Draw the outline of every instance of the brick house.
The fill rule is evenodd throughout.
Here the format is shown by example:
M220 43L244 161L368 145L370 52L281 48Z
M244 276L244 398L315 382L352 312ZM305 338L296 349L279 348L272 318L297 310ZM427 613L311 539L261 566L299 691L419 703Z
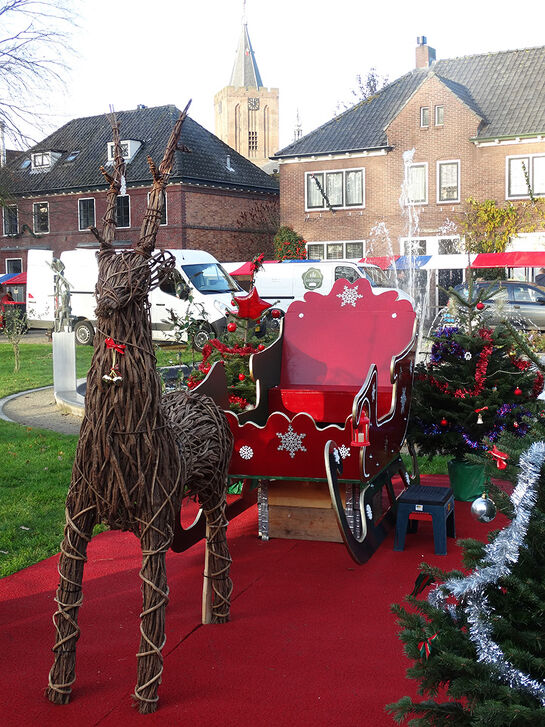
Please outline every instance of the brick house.
M106 203L106 185L99 166L112 166L112 133L107 116L102 115L72 120L30 149L17 155L10 154L0 172L0 187L8 197L2 211L2 236L0 240L0 274L26 270L26 252L35 247L52 249L57 256L64 250L95 245L94 235L87 228L92 225L100 226ZM175 164L166 195L166 207L157 239L158 247L204 249L223 261L247 259L264 250L270 253L272 246L270 237L253 228L244 220L251 219L251 211L262 206L277 209L279 183L188 116L182 128L182 143L189 150L176 152ZM117 213L119 246L129 245L137 240L152 180L147 161L148 154L159 164L172 128L180 112L174 105L117 112L126 164L126 195L119 195Z
M429 255L455 252L458 238L456 221L466 198L505 200L529 199L523 164L528 172L534 195L545 195L545 47L509 51L435 61L435 50L427 45L426 38L418 38L415 69L279 152L281 224L291 226L308 241L308 256L323 258L356 258L413 252ZM539 231L516 244L545 250L545 235Z

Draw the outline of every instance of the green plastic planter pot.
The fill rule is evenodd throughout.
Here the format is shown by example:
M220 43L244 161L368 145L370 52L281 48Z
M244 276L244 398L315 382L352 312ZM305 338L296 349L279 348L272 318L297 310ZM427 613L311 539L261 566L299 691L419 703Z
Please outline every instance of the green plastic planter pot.
M487 489L488 479L484 465L471 463L465 460L457 460L455 459L448 462L448 472L451 486L456 500L463 501L472 501L481 496L483 492Z

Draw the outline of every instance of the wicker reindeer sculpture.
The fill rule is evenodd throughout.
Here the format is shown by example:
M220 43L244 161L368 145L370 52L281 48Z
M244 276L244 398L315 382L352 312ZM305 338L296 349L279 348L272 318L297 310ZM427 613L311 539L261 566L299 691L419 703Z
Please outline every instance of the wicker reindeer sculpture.
M172 168L187 107L176 122L159 169L148 159L154 181L137 248L116 253L114 249L116 199L125 177L117 120L111 115L116 157L113 176L101 169L109 184L102 232L93 231L101 245L98 253L97 320L93 359L87 379L86 406L66 506L66 523L59 564L60 583L56 595L54 662L49 676L48 697L54 703L67 704L75 678L75 651L80 632L77 620L82 598L82 579L87 547L95 524L101 522L113 529L132 531L140 539L143 561L141 571L143 602L140 625L141 638L137 659L137 683L134 696L141 714L156 711L163 666L162 650L165 639L165 609L168 599L165 555L170 545L183 493L196 496L207 519L205 578L203 597L203 622L222 623L229 619L232 584L229 577L230 559L226 537L225 499L228 467L233 445L232 436L223 413L210 398L178 391L162 399L152 343L148 293L173 271L174 259L165 251L152 255L164 200L164 191Z

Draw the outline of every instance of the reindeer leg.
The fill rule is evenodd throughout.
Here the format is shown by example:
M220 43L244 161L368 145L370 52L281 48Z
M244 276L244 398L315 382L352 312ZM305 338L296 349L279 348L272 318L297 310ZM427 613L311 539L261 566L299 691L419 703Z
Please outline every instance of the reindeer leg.
M213 493L206 501L201 503L207 521L206 534L206 545L202 620L203 624L208 623L224 623L229 621L231 596L233 587L229 574L232 561L227 542L226 494L226 477L223 473L218 477Z
M133 695L138 704L139 711L143 714L154 712L157 708L158 697L157 692L161 679L163 668L163 657L161 652L165 642L165 608L168 602L168 591L165 554L169 547L171 538L165 539L165 535L150 526L142 533L141 542L143 563L140 575L142 581L143 607L140 625L141 639L138 655L137 684Z
M49 676L49 685L45 693L50 701L57 704L66 704L70 701L71 687L75 680L76 645L80 632L77 620L79 607L82 602L82 580L88 542L90 541L96 518L96 512L94 506L83 507L79 506L77 514L73 513L73 506L67 502L66 515L66 522L58 567L60 580L55 599L58 605L53 620L56 630L56 638L53 650L55 657Z

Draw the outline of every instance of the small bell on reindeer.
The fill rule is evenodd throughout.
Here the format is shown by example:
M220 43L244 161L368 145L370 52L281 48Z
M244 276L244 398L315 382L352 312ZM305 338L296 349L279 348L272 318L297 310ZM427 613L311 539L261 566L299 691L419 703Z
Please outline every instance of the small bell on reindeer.
M123 380L120 374L119 367L116 362L116 352L124 356L126 346L123 344L118 344L111 338L106 338L105 343L107 348L112 350L112 365L109 374L102 375L102 381L115 386L120 386Z

